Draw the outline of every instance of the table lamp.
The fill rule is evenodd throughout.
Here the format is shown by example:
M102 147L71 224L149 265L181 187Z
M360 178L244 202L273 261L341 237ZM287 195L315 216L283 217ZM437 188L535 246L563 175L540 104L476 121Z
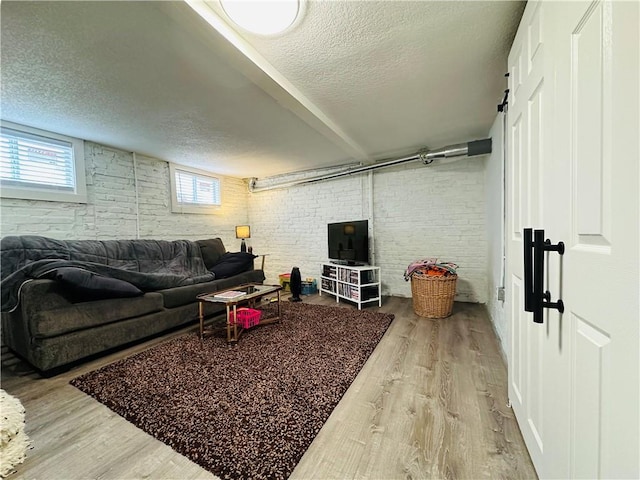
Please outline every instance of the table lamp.
M250 232L250 226L246 225L235 226L236 236L236 238L242 239L241 242L241 246L240 248L241 252L246 252L246 246L245 239L249 238L251 237Z

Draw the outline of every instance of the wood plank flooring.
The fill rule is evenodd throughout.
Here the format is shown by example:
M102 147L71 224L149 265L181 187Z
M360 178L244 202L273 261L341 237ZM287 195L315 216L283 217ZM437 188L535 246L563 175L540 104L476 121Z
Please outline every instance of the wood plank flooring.
M395 313L395 319L377 348L299 463L291 479L388 479L429 478L458 479L537 478L512 411L507 406L507 375L492 328L482 305L456 303L452 317L439 320L421 318L413 313L411 299L391 297L385 299L381 311ZM216 477L132 425L97 402L68 384L72 378L186 332L196 330L193 326L83 364L52 378L42 378L3 347L2 364L2 388L22 401L27 413L27 433L34 444L26 460L9 479L17 479L211 479ZM337 305L331 296L304 296L304 302ZM342 308L355 308L341 302Z

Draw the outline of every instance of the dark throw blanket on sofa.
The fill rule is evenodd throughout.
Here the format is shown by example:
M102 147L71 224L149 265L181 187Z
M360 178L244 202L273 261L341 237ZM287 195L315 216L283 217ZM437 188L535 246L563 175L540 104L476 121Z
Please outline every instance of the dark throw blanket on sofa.
M206 269L199 246L196 242L185 240L169 241L147 240L109 240L105 241L81 240L59 240L38 236L7 236L0 241L0 273L1 311L5 312L17 308L20 287L26 281L39 278L50 278L56 269L64 267L78 267L105 276L129 282L145 292L211 281L216 276Z

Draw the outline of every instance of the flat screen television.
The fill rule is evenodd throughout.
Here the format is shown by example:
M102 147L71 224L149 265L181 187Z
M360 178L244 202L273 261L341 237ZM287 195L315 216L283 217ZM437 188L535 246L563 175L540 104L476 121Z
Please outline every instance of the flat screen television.
M328 254L329 260L335 263L351 265L365 265L369 263L368 232L368 220L355 221L332 223L328 224Z

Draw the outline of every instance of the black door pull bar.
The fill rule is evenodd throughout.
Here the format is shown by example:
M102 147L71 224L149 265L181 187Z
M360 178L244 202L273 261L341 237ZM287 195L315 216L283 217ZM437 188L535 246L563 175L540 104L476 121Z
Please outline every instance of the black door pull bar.
M561 299L556 302L551 302L551 294L548 290L543 292L544 284L544 252L549 251L554 251L563 256L565 250L564 243L552 244L550 240L544 240L544 230L534 230L527 228L523 231L524 255L524 310L533 313L533 321L536 323L543 323L544 318L543 313L543 308L550 308L555 309L562 313L564 312L564 305Z
M533 280L533 245L532 228L525 228L523 237L524 245L524 310L528 312L534 312Z

